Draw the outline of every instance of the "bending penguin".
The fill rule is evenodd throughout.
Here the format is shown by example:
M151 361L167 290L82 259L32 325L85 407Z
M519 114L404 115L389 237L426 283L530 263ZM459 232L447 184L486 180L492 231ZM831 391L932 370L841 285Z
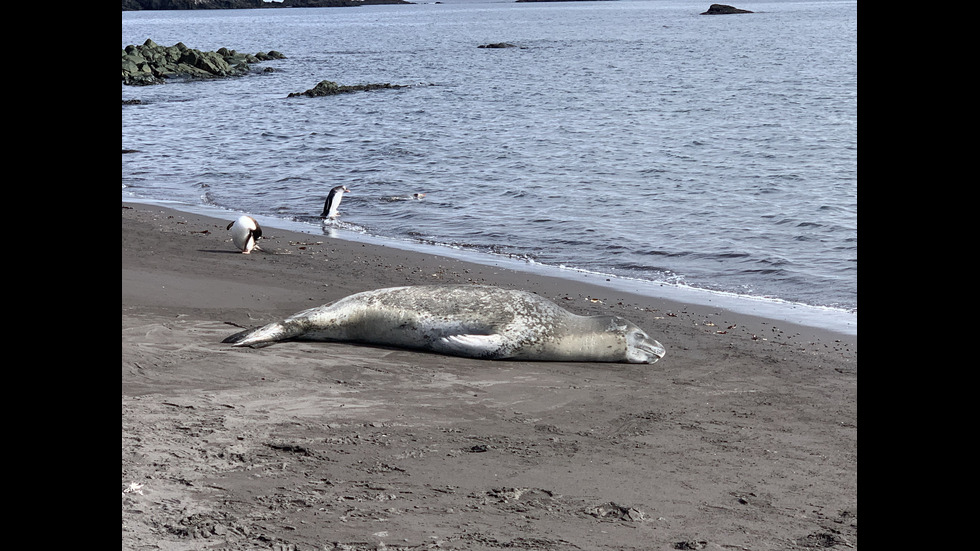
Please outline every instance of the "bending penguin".
M349 193L350 191L346 186L340 185L331 189L326 199L323 211L319 217L323 218L337 219L338 215L338 209L344 193Z
M258 223L251 216L243 215L233 222L228 224L227 229L231 231L234 245L238 249L244 254L249 254L254 249L261 250L256 241L262 236L262 230Z

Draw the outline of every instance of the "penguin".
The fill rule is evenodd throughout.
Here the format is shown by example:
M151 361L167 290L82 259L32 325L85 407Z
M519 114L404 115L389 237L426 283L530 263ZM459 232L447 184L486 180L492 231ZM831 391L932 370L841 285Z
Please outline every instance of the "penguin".
M254 249L261 250L256 241L262 236L262 230L258 223L250 216L244 215L239 217L236 221L229 223L226 229L231 230L234 246L244 254L248 254Z
M338 208L341 202L344 193L349 193L350 191L346 186L340 185L331 189L326 199L323 211L320 216L322 218L327 218L336 219L338 216Z

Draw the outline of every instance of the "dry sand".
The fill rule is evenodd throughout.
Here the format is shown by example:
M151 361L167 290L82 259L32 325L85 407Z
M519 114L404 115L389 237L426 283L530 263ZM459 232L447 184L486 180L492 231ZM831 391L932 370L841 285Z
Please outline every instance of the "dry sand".
M266 227L261 251L246 256L234 250L223 220L124 202L122 212L122 549L320 550L345 549L573 550L772 549L857 548L857 336L837 335L715 309L626 294L563 279ZM655 365L483 361L340 343L282 343L258 350L234 348L219 342L231 333L363 290L398 285L451 282L491 284L534 291L579 314L619 312L666 346L668 355Z

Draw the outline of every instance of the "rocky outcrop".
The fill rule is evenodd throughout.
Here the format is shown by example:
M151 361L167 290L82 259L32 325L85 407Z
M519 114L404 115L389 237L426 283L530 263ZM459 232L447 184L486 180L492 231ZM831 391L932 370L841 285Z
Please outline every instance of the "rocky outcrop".
M122 0L122 11L143 10L177 10L200 9L252 9L265 7L266 2L262 0Z
M406 87L405 85L379 84L353 85L340 85L332 81L323 80L317 84L314 88L301 92L290 93L287 97L305 96L312 97L326 96L361 91L367 91L379 89L394 89Z
M260 0L122 0L122 11L147 10L179 10L202 9L247 9L270 8L299 7L347 7L384 4L412 4L406 0L275 0L267 2Z
M413 4L404 0L282 0L282 7L338 7L389 4ZM276 2L267 2L271 4Z
M478 48L512 48L517 46L513 44L504 42L498 43L492 43L480 45L479 44Z
M706 12L702 12L700 15L734 14L754 13L751 11L736 8L730 5L712 4Z
M251 71L251 64L272 59L283 59L284 55L274 50L266 53L244 54L225 48L212 52L207 52L189 48L182 43L167 47L160 46L148 38L145 43L139 46L129 45L122 50L122 82L128 85L139 85L160 84L171 78L208 78L243 75Z

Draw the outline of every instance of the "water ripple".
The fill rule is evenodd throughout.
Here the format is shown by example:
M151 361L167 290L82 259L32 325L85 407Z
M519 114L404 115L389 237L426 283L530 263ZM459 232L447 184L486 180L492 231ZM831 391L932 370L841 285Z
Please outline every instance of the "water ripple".
M288 58L265 63L275 71L241 78L123 89L123 99L138 97L143 104L122 106L123 148L137 150L123 156L123 193L287 218L320 228L318 217L328 189L342 183L349 187L336 228L479 251L634 278L856 309L856 2L781 2L768 4L763 18L702 18L681 2L623 2L539 7L504 4L368 6L354 10L202 10L186 12L123 12L123 43L183 43L199 49L280 50ZM286 98L287 93L309 89L323 78L348 84L391 82L412 87L324 98ZM479 42L516 42L520 49L478 49ZM388 201L415 193L426 193L422 201Z

